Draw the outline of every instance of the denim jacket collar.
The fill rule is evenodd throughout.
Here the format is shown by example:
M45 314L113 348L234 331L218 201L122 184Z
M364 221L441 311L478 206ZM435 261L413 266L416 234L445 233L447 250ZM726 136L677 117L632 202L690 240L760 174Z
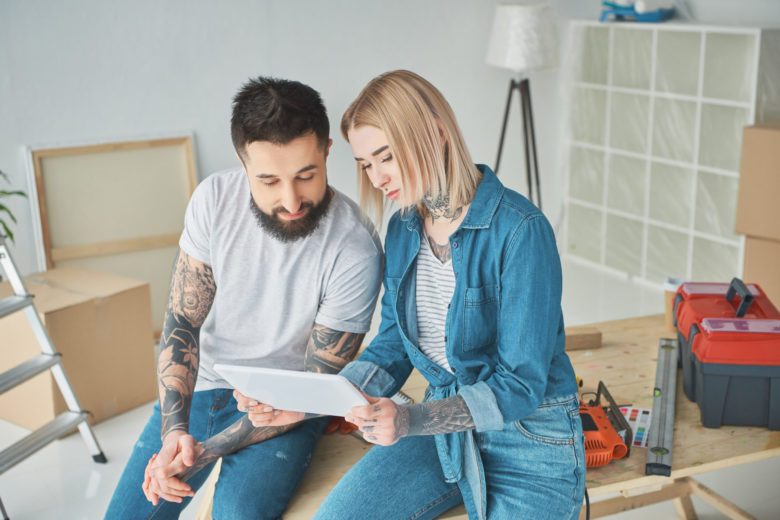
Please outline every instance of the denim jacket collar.
M482 175L482 179L479 184L466 216L460 226L462 228L480 229L489 227L498 207L505 188L499 181L497 177L487 165L476 164ZM401 220L407 222L407 228L411 230L419 229L421 225L421 219L415 207L401 213Z

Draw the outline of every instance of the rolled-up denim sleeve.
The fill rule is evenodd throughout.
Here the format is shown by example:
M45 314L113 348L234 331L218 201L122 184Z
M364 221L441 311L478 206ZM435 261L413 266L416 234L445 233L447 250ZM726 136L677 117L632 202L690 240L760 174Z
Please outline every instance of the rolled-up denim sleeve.
M372 396L385 396L395 387L396 383L395 379L385 370L372 362L357 360L351 362L342 369L340 374L351 382L363 392Z
M474 422L475 428L478 432L503 429L505 421L502 413L499 407L492 389L485 382L481 381L475 384L462 387L458 390L458 394L464 399Z

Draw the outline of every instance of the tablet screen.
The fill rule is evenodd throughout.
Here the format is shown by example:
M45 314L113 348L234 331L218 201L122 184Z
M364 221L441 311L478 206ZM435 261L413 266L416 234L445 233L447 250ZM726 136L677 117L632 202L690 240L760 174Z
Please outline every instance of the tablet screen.
M363 396L351 382L342 376L334 374L323 374L307 372L223 364L215 364L213 369L243 394L260 402L271 405L276 409L334 416L346 416L353 406L359 406L369 404Z

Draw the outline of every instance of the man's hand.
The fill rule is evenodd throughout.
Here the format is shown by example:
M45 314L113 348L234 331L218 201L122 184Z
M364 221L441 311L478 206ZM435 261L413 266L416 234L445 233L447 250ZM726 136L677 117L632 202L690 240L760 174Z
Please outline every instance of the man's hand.
M192 436L182 431L172 431L165 437L160 452L152 457L147 465L143 487L145 495L156 506L160 497L168 501L180 503L183 497L194 495L190 486L175 477L183 475L194 463L196 458L203 450Z
M378 398L370 396L364 394L370 405L353 407L349 416L344 418L348 421L356 425L367 441L384 446L395 444L399 439L407 435L409 431L409 413L407 407L398 405L388 398Z
M293 424L302 421L305 417L304 412L294 412L274 409L272 406L261 403L251 398L247 397L235 389L233 395L238 404L238 410L246 413L253 426L257 427L272 426L283 426Z

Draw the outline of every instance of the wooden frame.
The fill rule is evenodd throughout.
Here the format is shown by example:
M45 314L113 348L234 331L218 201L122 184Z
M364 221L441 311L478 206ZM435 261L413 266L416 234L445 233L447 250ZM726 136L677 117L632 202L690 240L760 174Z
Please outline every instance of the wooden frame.
M160 138L48 148L29 149L29 170L36 192L32 199L34 217L38 217L36 236L39 270L47 270L59 265L78 264L87 268L101 270L148 281L151 287L155 330L159 332L165 303L173 249L177 246L183 223L184 211L197 182L192 140L191 136L168 136ZM153 276L145 276L151 268L155 270ZM127 266L139 266L136 270Z
M44 250L47 268L53 268L57 260L62 260L105 255L150 249L177 244L179 234L165 234L115 241L104 241L87 245L58 247L53 247L49 227L44 181L44 159L54 157L88 155L100 153L161 147L173 147L180 146L184 148L189 189L188 197L192 192L197 183L191 137L182 137L109 143L72 147L32 150L31 152Z

